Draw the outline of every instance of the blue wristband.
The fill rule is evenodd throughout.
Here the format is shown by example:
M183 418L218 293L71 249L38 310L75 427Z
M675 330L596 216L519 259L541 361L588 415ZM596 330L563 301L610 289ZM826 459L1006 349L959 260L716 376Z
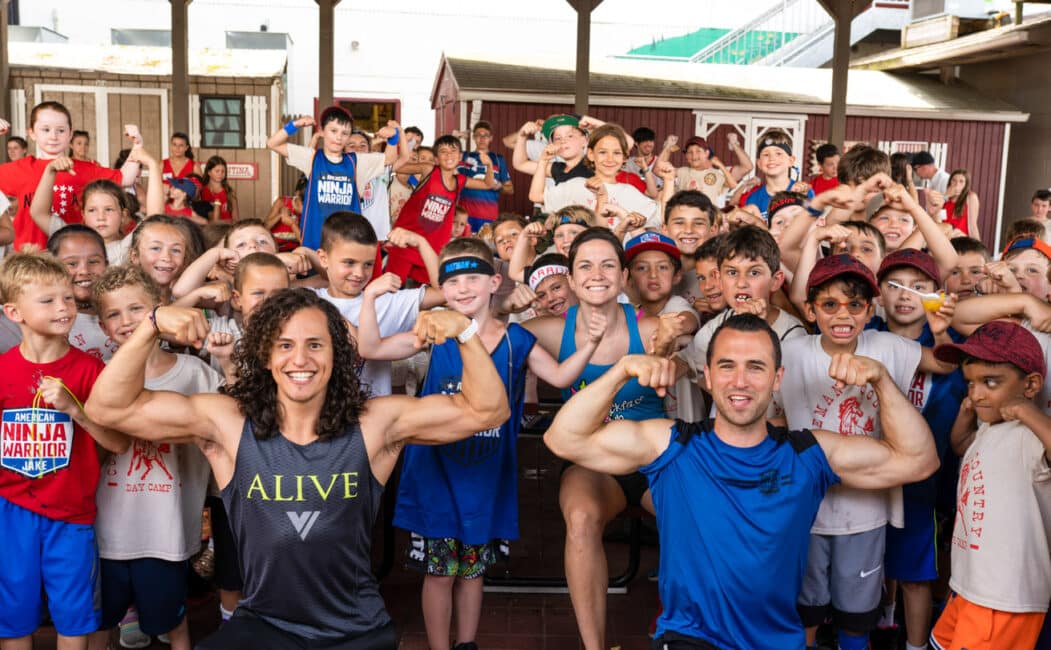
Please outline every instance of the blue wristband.
M395 146L399 143L400 137L400 129L396 129L395 134L386 141L388 145Z
M283 128L287 135L291 136L295 134L300 128L296 126L294 121L289 121Z

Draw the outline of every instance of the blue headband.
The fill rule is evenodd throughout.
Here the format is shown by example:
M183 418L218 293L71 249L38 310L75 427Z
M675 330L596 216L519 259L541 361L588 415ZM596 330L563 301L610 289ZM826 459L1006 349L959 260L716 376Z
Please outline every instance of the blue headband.
M485 260L477 257L467 256L448 259L441 263L439 270L439 285L443 284L449 279L457 275L470 274L495 275L495 271L492 265Z
M789 157L793 155L791 148L788 144L776 142L771 139L765 139L759 146L755 156L758 156L766 147L775 147L780 149L786 153Z

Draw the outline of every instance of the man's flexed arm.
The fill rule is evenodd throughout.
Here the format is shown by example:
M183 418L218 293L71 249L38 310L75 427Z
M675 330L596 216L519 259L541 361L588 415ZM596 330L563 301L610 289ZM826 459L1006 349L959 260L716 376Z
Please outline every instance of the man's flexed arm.
M879 414L883 437L881 441L865 436L844 436L828 431L814 432L832 468L847 486L869 489L885 488L919 481L931 475L940 466L932 434L924 417L897 387L884 366L874 359L843 353L833 355L828 374L842 385L863 386L870 385L875 389L879 404Z
M625 474L653 461L668 447L670 421L663 419L640 421L616 420L604 424L616 394L624 384L634 377L642 386L655 388L661 395L675 382L675 368L671 360L645 355L630 355L623 358L596 380L577 392L559 411L544 437L544 441L554 454L590 469L604 473Z

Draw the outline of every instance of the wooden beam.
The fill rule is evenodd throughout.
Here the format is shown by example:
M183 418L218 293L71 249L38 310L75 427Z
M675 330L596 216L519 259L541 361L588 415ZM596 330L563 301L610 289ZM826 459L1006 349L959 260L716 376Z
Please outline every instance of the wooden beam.
M582 115L587 112L590 92L590 70L589 66L591 13L603 0L567 0L577 13L577 44L575 91L575 113Z
M189 97L188 50L188 6L192 0L169 0L171 7L171 45L172 67L172 114L173 132L189 133ZM161 147L161 143L155 145Z
M853 19L852 0L834 0L835 11L831 13L835 21L834 48L832 66L833 72L828 141L842 149L845 138L846 112L846 102L850 56L851 24Z
M8 8L9 0L0 0L0 117L11 117L11 109L9 87L9 77L8 34ZM0 135L0 145L6 145L7 135ZM6 149L4 149L5 155L2 159L6 160ZM24 136L26 134L17 134Z
M871 0L848 0L845 3L840 0L817 0L824 10L831 16L835 18L840 11L844 11L849 12L852 19L869 8L871 4Z
M322 111L333 104L334 68L334 8L341 0L315 0L319 6L319 70L318 111Z

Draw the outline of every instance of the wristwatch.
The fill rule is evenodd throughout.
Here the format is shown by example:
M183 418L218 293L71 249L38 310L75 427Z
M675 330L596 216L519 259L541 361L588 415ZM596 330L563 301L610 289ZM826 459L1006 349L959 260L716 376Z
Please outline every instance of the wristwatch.
M460 344L466 344L470 339L476 335L478 331L478 324L476 320L472 318L470 322L466 328L455 337Z

